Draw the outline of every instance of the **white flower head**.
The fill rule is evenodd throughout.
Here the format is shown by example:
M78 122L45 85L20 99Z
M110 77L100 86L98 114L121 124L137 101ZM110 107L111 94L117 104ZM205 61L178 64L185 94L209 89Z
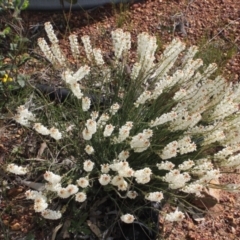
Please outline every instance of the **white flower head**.
M89 119L88 119L85 125L86 125L87 128L90 133L92 134L96 133L97 129L97 125L95 120Z
M49 191L56 192L61 188L62 188L61 184L60 183L56 183L56 185L54 182L54 184L50 182L46 182L48 183L45 183L45 189Z
M84 166L83 167L86 172L91 172L93 170L94 164L91 160L88 160L84 161L84 165L83 163Z
M156 164L156 166L157 166L159 170L172 170L175 166L172 162L168 161L164 161L159 164Z
M162 202L160 201L164 198L162 192L152 192L145 196L145 197L147 200L155 202Z
M135 218L133 215L129 214L126 214L121 216L121 221L123 221L123 222L128 224L133 223L133 222Z
M77 180L77 184L82 188L85 188L89 186L89 182L88 178L84 177L82 177Z
M59 197L64 199L70 197L71 194L69 192L66 188L59 188L57 192L57 193Z
M119 160L123 161L127 161L126 160L129 156L129 151L121 151L118 156Z
M85 140L90 140L91 139L93 134L90 132L92 131L90 131L86 128L85 128L82 133L84 141Z
M70 184L65 188L69 194L70 195L72 195L78 192L78 187L76 185Z
M109 184L111 180L111 176L108 174L103 174L101 175L100 175L99 179L98 179L100 184L104 186L105 185Z
M53 173L54 172L48 171L46 171L44 175L44 179L49 182L53 184L56 184L60 182L61 180L61 176Z
M95 111L94 110L91 114L92 120L96 120L98 118L99 114L99 112Z
M88 97L83 97L82 100L82 110L84 111L88 111L91 105L91 99Z
M131 199L135 199L138 195L139 194L135 191L128 191L127 193L127 197Z
M56 220L61 218L62 216L61 212L59 211L54 211L49 209L45 209L45 210L41 212L42 217L46 218L44 219Z
M173 222L177 221L181 221L183 220L185 216L184 216L183 212L177 210L179 209L176 209L175 211L176 212L172 212L166 215L165 218L167 221Z
M50 131L44 126L40 123L35 123L33 127L37 132L43 135L49 135L50 133Z
M86 153L90 155L94 153L94 150L92 146L88 145L87 145L84 150L86 151Z
M17 175L25 175L28 171L29 170L25 167L19 166L15 164L10 164L8 165L6 170L9 172L13 173Z
M34 200L34 208L35 212L41 212L47 208L48 207L48 203L46 202L46 198L40 195L41 196L37 196Z
M27 199L32 199L33 200L37 197L42 196L41 192L40 192L33 190L29 190L25 192L25 195Z
M83 202L87 199L87 195L83 192L78 192L75 196L75 200L78 202Z
M60 133L58 129L54 127L53 127L48 131L50 132L50 136L56 140L60 140L62 137L62 133Z
M109 125L106 125L103 133L104 137L110 137L115 127L111 124L107 124Z
M101 164L101 172L104 173L108 173L110 171L110 167L109 164Z
M110 110L109 110L112 115L115 115L119 109L120 107L121 106L117 103L113 104L110 108Z

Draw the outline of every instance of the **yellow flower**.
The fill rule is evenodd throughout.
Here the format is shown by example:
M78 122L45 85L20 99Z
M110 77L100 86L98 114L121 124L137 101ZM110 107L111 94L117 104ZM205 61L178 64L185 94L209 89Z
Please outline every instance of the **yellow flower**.
M1 80L4 84L5 83L8 81L12 81L13 79L11 77L10 78L8 74L4 74L3 78L1 78Z

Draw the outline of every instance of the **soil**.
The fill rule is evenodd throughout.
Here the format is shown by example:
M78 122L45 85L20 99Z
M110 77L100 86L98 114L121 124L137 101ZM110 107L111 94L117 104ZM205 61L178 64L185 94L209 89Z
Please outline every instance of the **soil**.
M91 36L91 40L94 45L109 52L111 44L110 32L117 27L130 31L134 40L139 33L146 31L158 37L160 51L174 37L179 37L189 45L201 45L201 50L204 52L210 44L221 49L221 53L227 55L230 49L234 48L234 56L227 60L220 62L220 66L226 64L222 71L227 80L235 82L240 80L240 9L239 0L147 0L127 6L122 5L115 7L108 5L94 9L69 12L48 12L26 11L21 13L22 23L32 42L38 38L44 36L43 23L49 21L53 24L66 54L69 50L69 45L65 37L70 33L69 29L80 37L86 34ZM209 240L240 239L240 193L221 191L213 194L218 201L212 206L205 209L204 214L194 211L190 214L180 223L166 223L159 218L161 235L160 239L170 240L174 239L181 240L187 239L192 240ZM25 199L24 192L27 188L19 183L17 179L12 179L1 170L0 179L8 180L8 186L2 186L2 195L0 199L1 222L0 229L10 227L10 234L8 239L23 239L26 234L35 230L34 217L34 211ZM0 165L4 164L6 159L22 144L27 144L31 147L30 140L25 140L25 130L17 128L14 123L0 120ZM240 180L237 169L233 174L223 174L220 183L225 184L229 182L239 184ZM38 232L38 239L54 239L54 231L47 236L44 231ZM24 70L31 74L35 71L29 63ZM4 238L0 232L0 240ZM32 50L36 51L33 43ZM166 210L171 207L165 206Z

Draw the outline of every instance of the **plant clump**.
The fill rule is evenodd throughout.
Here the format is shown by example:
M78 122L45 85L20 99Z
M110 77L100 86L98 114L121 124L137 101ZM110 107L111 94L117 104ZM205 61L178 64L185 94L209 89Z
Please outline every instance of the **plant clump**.
M118 29L112 32L112 38L114 57L111 65L106 62L100 49L92 47L89 36L81 37L86 54L85 65L78 67L81 59L77 36L73 35L69 37L72 54L77 64L72 66L62 52L57 38L50 23L44 25L51 44L42 38L37 41L42 51L55 70L60 69L62 80L71 91L75 99L70 111L66 108L66 113L55 114L52 109L47 112L48 118L35 105L31 111L25 106L18 107L15 121L31 129L49 142L49 146L53 145L60 149L65 148L65 156L73 156L72 166L67 172L65 165L57 162L49 162L44 169L45 188L41 192L32 190L26 191L26 198L34 201L34 209L47 219L59 219L66 213L58 207L51 209L53 200L59 198L69 207L74 201L76 206L92 204L95 198L108 196L116 207L117 211L115 220L130 224L141 220L137 213L148 203L168 202L176 206L183 198L186 205L186 196L202 197L202 191L221 176L220 167L237 167L240 162L240 134L239 130L240 120L239 102L240 98L240 85L228 83L221 75L212 80L211 76L217 68L216 64L204 65L202 60L193 58L197 52L197 47L193 46L186 50L185 44L178 39L174 39L166 48L157 63L155 53L157 48L156 37L143 33L139 34L137 40L137 60L132 66L128 62L128 53L131 48L131 33ZM173 212L160 214L164 219L171 222L184 220L184 210L178 208ZM33 169L30 163L27 167L30 174ZM8 165L7 170L11 172L12 167ZM67 204L63 199L68 199Z

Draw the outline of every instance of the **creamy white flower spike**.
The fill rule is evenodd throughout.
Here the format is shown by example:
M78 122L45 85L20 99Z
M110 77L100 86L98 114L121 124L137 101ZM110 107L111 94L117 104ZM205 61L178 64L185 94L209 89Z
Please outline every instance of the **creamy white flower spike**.
M104 64L105 63L103 59L102 52L101 54L101 49L97 48L94 48L93 51L93 53L96 64L100 66Z
M131 48L131 36L129 32L123 32L123 30L121 29L116 29L116 30L111 32L112 38L113 47L115 56L118 61L122 56L125 53Z
M81 37L81 39L83 43L86 55L89 61L92 61L93 57L93 50L91 45L90 38L88 35L83 35L85 36Z
M38 44L41 50L44 54L45 56L49 61L50 62L53 64L54 67L57 63L58 62L56 58L52 52L50 48L44 38L39 38L38 40Z
M77 36L75 34L71 34L69 37L71 51L73 56L75 60L78 60L80 56L79 46Z
M52 24L50 22L46 22L44 25L44 27L49 39L51 42L51 43L56 44L59 42L57 37L54 32Z

